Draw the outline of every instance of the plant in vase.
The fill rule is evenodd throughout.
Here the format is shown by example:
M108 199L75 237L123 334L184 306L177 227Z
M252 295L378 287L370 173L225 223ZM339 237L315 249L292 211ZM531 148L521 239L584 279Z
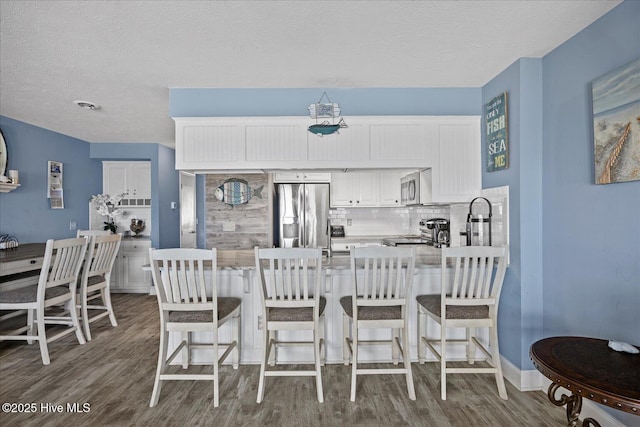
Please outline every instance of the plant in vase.
M110 230L113 235L117 232L117 225L114 221L126 213L118 208L120 202L127 193L122 193L112 196L105 194L92 195L90 201L98 213L99 214L107 217L107 221L104 221L104 230Z

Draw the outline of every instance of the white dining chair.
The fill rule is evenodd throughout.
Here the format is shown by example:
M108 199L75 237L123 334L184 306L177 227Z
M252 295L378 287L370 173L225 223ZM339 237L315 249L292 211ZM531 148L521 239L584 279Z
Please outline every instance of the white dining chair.
M426 361L426 349L429 349L440 363L441 371L441 399L446 401L446 374L479 373L491 373L495 375L499 396L503 399L507 399L500 359L497 325L499 301L507 264L508 247L466 246L464 247L442 248L441 272L441 290L439 294L417 296L418 318L418 357L421 364ZM480 350L486 357L491 367L447 367L447 354L448 344L462 344L466 346L467 362L472 366L476 360L476 349ZM438 339L426 337L427 319L431 319L440 325L440 336ZM466 328L466 339L446 339L447 328ZM476 337L476 328L489 328L489 350Z
M218 296L217 281L217 252L215 248L210 250L181 248L167 249L156 249L150 248L149 253L160 313L160 341L158 363L150 405L151 408L157 405L161 389L161 382L168 380L200 380L213 381L214 408L219 406L219 367L232 352L232 368L238 369L240 358L240 320L241 298ZM182 367L187 370L191 361L191 352L195 349L207 349L213 352L213 374L191 373L170 373L170 364L178 355L182 354ZM229 321L232 325L232 341L228 343L220 343L218 337L218 328ZM182 340L172 354L168 356L169 332L181 333ZM213 337L211 343L193 343L192 334L197 332L210 332ZM205 273L205 263L211 263L211 274ZM220 357L219 348L225 349Z
M87 342L92 340L89 324L107 316L109 317L112 326L118 326L111 302L110 287L113 266L120 246L122 234L114 234L108 233L90 235L83 268L80 279L78 308L80 309L83 327ZM100 299L101 304L89 303ZM96 310L101 313L90 315Z
M26 335L12 333L0 335L0 341L9 340L15 340L38 341L43 364L48 366L50 362L48 343L74 332L80 344L85 344L85 339L80 327L76 307L76 289L79 272L82 266L88 242L86 238L71 238L73 239L54 240L50 239L46 243L43 263L37 285L6 291L0 292L0 310L27 310L28 316L28 324ZM46 335L46 325L63 325L68 327L50 336ZM66 309L63 313L55 315L45 315L45 310L55 306L64 305ZM35 327L31 326L35 321Z
M350 401L356 401L356 375L389 374L403 374L406 378L408 393L411 400L416 399L409 356L407 302L412 286L415 263L415 247L366 247L356 248L352 247L350 253L352 294L341 298L340 303L343 309L343 358L346 366L351 359L352 368ZM393 364L397 366L401 355L403 366L394 368L359 368L359 345L391 345ZM391 340L368 340L360 339L360 331L364 329L391 329Z
M261 366L257 398L257 403L261 403L264 396L265 378L276 376L313 376L316 380L317 399L320 403L324 402L321 369L324 345L324 311L327 300L321 296L322 248L269 248L265 249L255 248L255 262L262 299L264 350ZM314 369L303 370L267 369L267 365L278 364L277 355L278 348L303 345L313 347ZM313 340L284 341L279 339L278 331L304 331L311 331Z

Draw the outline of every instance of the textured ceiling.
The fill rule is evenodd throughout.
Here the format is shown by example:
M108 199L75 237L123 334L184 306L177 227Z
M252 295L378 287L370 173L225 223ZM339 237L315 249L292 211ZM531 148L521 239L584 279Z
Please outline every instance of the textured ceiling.
M157 142L172 146L174 142L174 123L169 117L169 87L243 88L380 87L480 87L521 57L542 57L621 2L617 0L569 1L147 1L0 1L0 114L90 142ZM102 105L98 111L82 110L71 101L86 100Z

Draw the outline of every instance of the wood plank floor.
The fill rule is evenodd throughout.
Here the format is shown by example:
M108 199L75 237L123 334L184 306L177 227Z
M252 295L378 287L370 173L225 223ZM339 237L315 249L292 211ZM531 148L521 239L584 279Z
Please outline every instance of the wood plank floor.
M404 375L395 375L358 377L357 402L350 402L350 368L342 365L326 365L323 372L325 403L317 403L314 378L267 378L264 401L259 405L255 403L258 383L259 366L253 365L241 366L237 371L226 365L221 368L220 408L213 407L211 382L177 381L164 383L158 407L149 408L159 342L159 321L155 296L116 293L113 299L119 326L113 329L107 319L96 322L92 329L93 340L85 345L78 345L73 334L49 344L51 365L42 366L38 346L15 342L0 342L0 402L37 403L37 413L0 413L0 426L87 425L131 426L193 426L206 425L227 426L326 426L349 425L374 426L566 426L565 410L551 404L543 392L519 392L507 381L508 401L499 399L493 375L456 375L449 378L447 401L440 400L439 369L436 363L412 364L417 397L415 402L408 399ZM68 412L67 403L90 404L86 412ZM63 413L47 413L40 407L44 404L64 405Z

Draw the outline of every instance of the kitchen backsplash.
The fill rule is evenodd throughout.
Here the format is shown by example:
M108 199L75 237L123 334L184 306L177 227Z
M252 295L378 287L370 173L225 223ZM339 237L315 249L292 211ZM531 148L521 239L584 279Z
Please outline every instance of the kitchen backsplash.
M491 220L492 234L492 246L498 246L507 245L509 241L508 228L508 205L509 190L508 186L482 189L481 196L486 198L491 202L492 208L492 216ZM469 203L450 204L450 236L452 246L461 246L466 244L466 236L461 236L460 233L466 230L466 222L469 211ZM488 215L488 206L484 203L478 204L477 202L474 206L474 213Z
M441 218L450 219L449 205L435 205L430 206L387 207L373 208L331 208L329 217L332 225L344 225L346 236L375 235L420 235L419 223L421 219Z
M420 219L444 218L450 220L451 246L460 246L466 244L466 236L460 236L460 232L466 230L466 221L470 202L445 205L374 208L331 208L329 218L332 225L344 225L346 236L385 235L420 235L419 224ZM508 244L509 240L508 231L508 204L509 190L506 186L481 190L481 196L485 197L492 203L492 244L496 246ZM485 205L474 205L474 213L481 213Z

